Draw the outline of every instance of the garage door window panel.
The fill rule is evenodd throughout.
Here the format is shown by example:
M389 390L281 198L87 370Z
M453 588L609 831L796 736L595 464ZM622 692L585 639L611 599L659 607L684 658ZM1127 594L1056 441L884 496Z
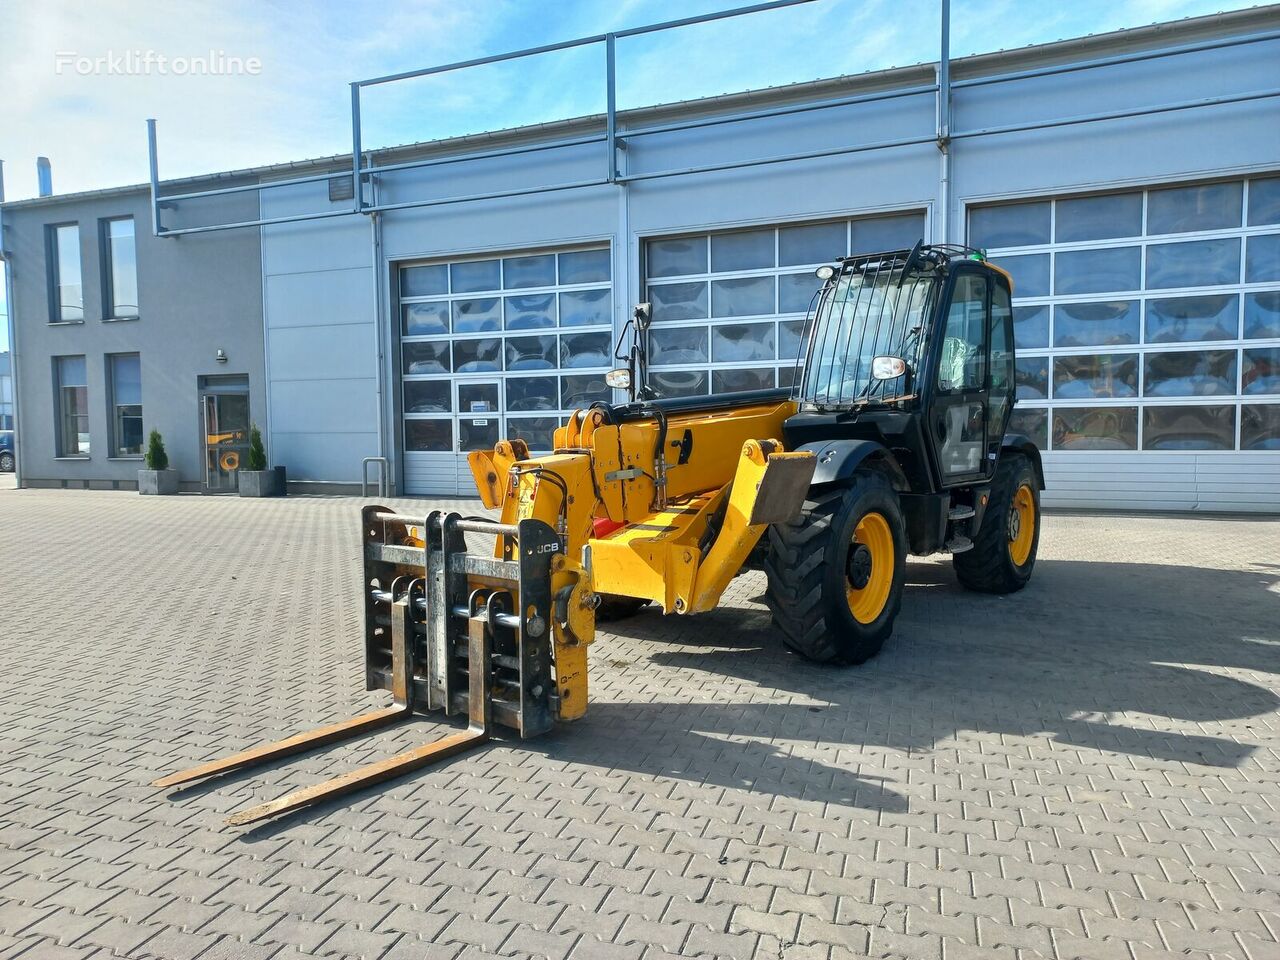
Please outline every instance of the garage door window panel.
M922 211L898 215L859 218L851 221L851 254L884 252L912 248L915 243L925 238L926 221Z
M450 343L442 341L411 341L402 343L403 367L405 375L425 375L447 373L452 370L450 348Z
M1137 450L1138 418L1138 407L1096 406L1092 407L1057 407L1053 409L1052 450Z
M1147 300L1146 305L1146 343L1160 343L1227 340L1237 338L1239 299L1236 295L1213 296L1185 297Z
M709 316L709 300L708 285L704 280L690 283L656 284L649 287L653 313L652 317L653 323L674 322L692 319L703 319Z
M484 339L464 339L456 341L453 346L457 373L497 372L502 370L502 353L503 341L499 338L488 338Z
M711 281L712 316L716 318L729 318L770 315L776 313L775 278L771 276Z
M1141 286L1141 249L1136 247L1064 251L1055 254L1054 294L1060 296L1139 290Z
M1141 331L1140 304L1138 300L1123 300L1059 304L1054 307L1054 347L1099 346L1138 343Z
M536 337L508 337L505 344L506 356L506 369L512 372L538 370L554 370L557 366L557 338L553 335Z
M573 410L586 407L597 401L606 401L610 399L611 393L602 374L572 375L561 377L561 407L565 410Z
M762 369L734 369L713 371L713 393L717 394L766 389L775 387L774 368Z
M1130 193L1057 200L1055 215L1055 238L1058 243L1092 241L1142 236L1143 198L1142 193Z
M1017 400L1036 399L1047 399L1049 394L1049 358L1044 356L1018 356L1016 360L1015 373L1016 395Z
M444 295L449 294L449 278L447 266L440 264L400 268L400 295L405 298Z
M501 266L499 260L472 261L455 263L449 266L451 290L453 294L501 290Z
M1035 444L1038 449L1044 450L1048 448L1048 408L1027 408L1016 406L1011 416L1008 428L1008 433L1026 436Z
M1137 397L1138 392L1138 358L1136 354L1099 354L1095 355L1061 356L1054 359L1054 399L1123 398Z
M674 370L670 371L651 371L650 381L663 397L682 397L707 395L709 391L710 379L708 370Z
M711 235L711 271L715 273L767 269L775 266L775 234L773 229Z
M848 233L848 223L840 222L814 224L780 228L778 232L778 261L780 266L815 265L832 262L847 253ZM813 275L811 271L806 274L812 279Z
M1241 407L1241 450L1259 450L1280 451L1280 403L1272 404L1248 404Z
M610 321L610 291L606 289L567 292L559 294L559 309L560 325L565 327L580 326L609 325Z
M406 337L426 336L448 334L450 330L450 309L447 301L429 301L405 304L402 309L402 334Z
M555 256L551 254L508 258L502 260L502 287L509 290L515 289L554 286L556 282L556 265Z
M992 257L992 263L1009 273L1013 280L1013 296L1019 299L1045 297L1050 296L1050 259L1048 254L1031 254L1033 255Z
M1235 448L1235 406L1170 405L1166 406L1146 406L1143 416L1143 450L1230 450Z
M1144 395L1150 397L1231 396L1236 395L1236 350L1198 351L1149 352L1145 358L1144 383Z
M554 417L527 418L523 417L508 417L507 422L507 436L524 440L532 452L547 452L554 448L554 432L561 424L560 418Z
M1247 241L1245 279L1246 283L1280 282L1280 234L1251 236Z
M1046 305L1014 306L1014 336L1016 349L1033 348L1044 348L1049 346L1049 327L1050 307Z
M1240 240L1236 238L1219 239L1153 244L1147 247L1146 286L1153 289L1213 286L1238 283L1240 266Z
M969 224L970 243L984 249L1040 245L1050 242L1051 206L1048 200L1024 203L1015 203L979 208L971 212Z
M425 414L448 413L452 412L451 384L446 380L411 380L405 382L403 387L404 409L405 414Z
M719 363L726 363L775 359L776 354L774 338L775 330L773 323L752 324L723 324L712 327L712 361Z
M1246 294L1244 304L1244 338L1249 339L1280 338L1280 291Z
M1280 176L1251 180L1249 186L1248 225L1253 226L1280 224Z
M566 252L558 254L558 280L561 285L569 285L595 283L609 283L611 279L610 251L606 249Z
M506 297L503 310L507 330L515 331L556 327L555 302L555 294Z
M453 301L452 314L453 332L460 334L499 331L502 326L502 312L501 299L496 297Z
M679 328L652 328L650 334L650 352L651 364L656 367L703 363L707 363L710 358L708 347L708 328L704 326Z
M1246 395L1280 395L1280 346L1271 348L1245 349L1243 353L1241 382L1242 386L1241 392Z
M404 422L406 451L419 452L450 452L454 451L453 434L453 423L451 419L427 419L407 418Z
M1147 233L1151 235L1197 232L1235 228L1241 226L1242 204L1242 182L1233 182L1155 189L1148 192Z
M540 377L518 378L511 377L506 380L507 410L512 411L540 411L555 410L559 408L558 381L557 377Z
M599 368L610 367L613 362L611 351L611 334L600 333L565 334L560 336L560 366L567 369L582 368Z
M647 257L647 276L651 278L700 275L708 272L708 236L703 236L652 241L646 245Z

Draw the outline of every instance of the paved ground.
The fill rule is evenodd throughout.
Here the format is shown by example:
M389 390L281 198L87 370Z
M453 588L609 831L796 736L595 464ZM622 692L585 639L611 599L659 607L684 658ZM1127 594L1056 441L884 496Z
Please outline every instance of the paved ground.
M273 769L167 795L145 786L154 776L284 732L348 716L371 703L362 689L355 500L142 499L127 493L0 491L0 959L123 958L478 957L975 957L1280 958L1280 521L1050 517L1035 582L1020 595L999 600L961 593L944 563L915 562L897 633L881 657L860 670L822 670L784 654L771 635L756 576L736 581L727 609L690 621L646 613L599 638L592 652L593 706L586 721L531 743L505 742L353 799L249 831L221 826L227 812L437 735L443 727L426 719Z

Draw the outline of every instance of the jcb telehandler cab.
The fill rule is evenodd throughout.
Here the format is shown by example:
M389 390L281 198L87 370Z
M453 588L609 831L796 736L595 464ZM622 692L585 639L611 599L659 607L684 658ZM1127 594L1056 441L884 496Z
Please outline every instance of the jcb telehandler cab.
M784 643L808 659L859 664L880 650L899 611L906 555L950 552L959 581L973 589L1004 594L1022 588L1035 566L1043 479L1038 451L1026 438L1005 434L1015 395L1010 278L971 249L920 244L912 249L849 257L824 267L793 389L669 399L655 397L645 381L645 317L639 313L628 369L610 375L615 387L629 382L632 401L578 409L556 433L554 453L532 456L522 440L508 440L468 456L482 501L501 515L496 522L436 510L417 518L372 505L363 510L366 685L392 692L393 706L156 780L166 787L312 748L429 709L468 717L466 730L234 815L232 823L247 823L383 780L479 744L497 723L529 737L587 712L587 651L598 619L652 604L683 616L713 609L733 576L758 565L767 573L767 602ZM470 551L467 536L492 536L489 556Z

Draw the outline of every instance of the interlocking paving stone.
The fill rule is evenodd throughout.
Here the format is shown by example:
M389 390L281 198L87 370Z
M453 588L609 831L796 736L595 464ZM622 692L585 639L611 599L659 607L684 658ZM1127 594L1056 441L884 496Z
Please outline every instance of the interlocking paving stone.
M125 493L0 490L0 569L6 571L0 690L0 960L224 960L754 957L782 960L902 958L1271 960L1280 954L1280 521L1261 519L1048 515L1036 575L1025 592L1002 598L964 593L944 560L912 560L898 628L881 655L859 669L829 669L788 656L770 629L758 573L733 581L721 609L692 620L647 611L601 630L591 654L592 706L587 719L525 743L505 734L484 749L338 802L247 830L222 825L229 812L434 738L453 726L432 716L259 769L164 793L147 787L160 774L385 703L363 689L356 499L139 498ZM423 514L440 502L400 500L394 507Z

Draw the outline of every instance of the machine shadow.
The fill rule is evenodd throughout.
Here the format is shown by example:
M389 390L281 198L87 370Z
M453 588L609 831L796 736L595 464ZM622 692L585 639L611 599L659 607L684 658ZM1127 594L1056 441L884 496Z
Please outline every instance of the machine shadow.
M622 665L679 673L654 682L646 702L627 702L606 680L585 721L548 740L526 745L560 759L861 807L903 809L903 798L887 783L859 776L854 750L847 766L828 767L786 749L789 742L817 747L924 751L966 732L1045 737L1073 747L1197 765L1237 767L1249 759L1248 720L1275 710L1279 699L1272 689L1221 671L1280 672L1280 621L1259 622L1280 574L1261 565L1249 571L1207 570L1185 566L1041 560L1033 583L1017 596L995 597L970 593L957 586L949 564L913 562L896 632L878 658L856 669L813 665L791 654L779 642L762 607L724 609L685 621L651 611L606 627L636 662ZM1239 722L1231 737L1196 733L1199 723ZM663 698L663 687L694 691L694 701ZM755 693L753 702L739 702L738 686Z

